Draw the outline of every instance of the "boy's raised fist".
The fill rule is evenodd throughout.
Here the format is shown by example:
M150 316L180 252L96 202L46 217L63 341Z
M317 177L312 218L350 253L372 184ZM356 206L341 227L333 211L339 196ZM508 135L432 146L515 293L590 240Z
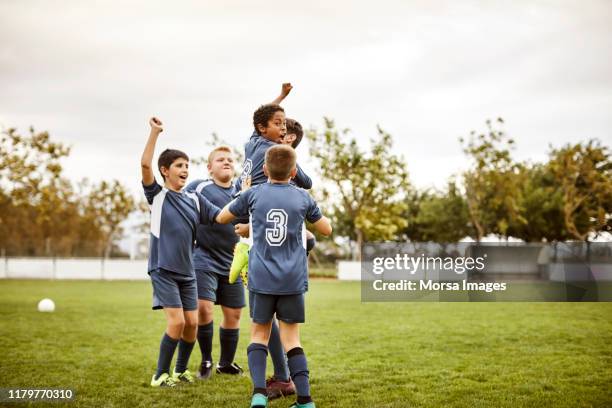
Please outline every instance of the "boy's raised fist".
M159 119L155 117L151 117L149 121L149 123L152 129L161 132L163 131L163 123Z
M289 94L293 87L291 84L292 83L283 83L282 86L282 95L286 96Z

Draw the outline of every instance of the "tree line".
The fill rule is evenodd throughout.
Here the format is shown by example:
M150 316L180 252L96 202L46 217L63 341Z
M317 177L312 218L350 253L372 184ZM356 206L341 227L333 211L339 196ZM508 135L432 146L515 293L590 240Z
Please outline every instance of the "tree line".
M347 238L352 244L356 258L363 242L385 241L456 242L466 237L479 241L490 234L505 239L512 237L528 242L548 242L570 240L587 241L612 230L612 161L609 148L596 139L549 148L547 160L541 162L517 161L511 156L516 142L503 131L503 119L487 120L483 132L474 131L459 140L469 165L466 170L449 178L444 189L417 189L410 183L407 162L393 151L393 137L379 126L367 149L359 145L348 129L338 129L333 120L325 118L323 128L307 131L311 157L316 161L318 175L323 183L313 191L324 212L333 219L335 236ZM118 180L93 182L86 179L74 184L64 175L60 161L71 153L68 146L51 140L48 132L36 132L32 127L27 135L20 135L14 127L0 131L0 251L7 256L121 256L118 242L123 234L122 224L133 211L148 212ZM206 146L224 144L216 134ZM203 157L193 160L200 164L206 161Z
M378 241L455 242L467 237L479 241L492 234L504 240L512 237L528 242L548 242L570 240L587 241L612 230L612 161L609 148L595 139L550 148L546 162L515 161L511 154L516 142L503 131L504 120L487 120L483 132L474 131L459 141L470 164L468 169L449 178L445 189L416 189L409 181L408 166L403 158L393 152L393 138L379 127L367 150L360 148L348 129L338 129L333 120L325 118L323 130L311 129L307 134L310 144L310 155L316 160L319 175L325 183L318 197L334 223L336 235L346 236L355 243L353 253L358 259L361 243Z
M105 257L121 255L117 243L123 233L121 224L136 207L135 200L118 180L92 183L85 178L75 185L64 175L60 160L70 155L70 147L53 141L47 132L37 132L31 127L27 135L21 135L14 127L0 131L0 250L4 256L86 256Z

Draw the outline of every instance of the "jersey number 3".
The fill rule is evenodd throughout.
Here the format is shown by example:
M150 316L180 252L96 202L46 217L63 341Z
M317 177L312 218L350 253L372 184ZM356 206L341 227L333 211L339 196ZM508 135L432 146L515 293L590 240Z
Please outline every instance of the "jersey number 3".
M266 228L266 239L267 243L271 246L281 246L286 239L287 235L287 223L288 217L286 212L282 209L272 209L268 211L266 217L266 221L273 224L273 228Z

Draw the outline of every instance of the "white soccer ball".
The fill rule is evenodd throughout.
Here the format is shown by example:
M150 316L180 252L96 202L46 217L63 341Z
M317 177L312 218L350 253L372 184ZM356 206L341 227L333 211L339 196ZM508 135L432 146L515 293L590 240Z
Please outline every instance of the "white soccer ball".
M52 299L47 298L43 298L38 304L38 311L41 312L53 312L55 309L55 304Z

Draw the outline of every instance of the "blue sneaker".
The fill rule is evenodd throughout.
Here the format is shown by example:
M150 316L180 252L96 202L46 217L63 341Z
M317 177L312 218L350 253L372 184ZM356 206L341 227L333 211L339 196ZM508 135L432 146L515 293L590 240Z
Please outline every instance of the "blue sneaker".
M252 396L251 404L250 407L253 408L266 408L268 405L268 399L265 395L258 393L257 393Z

